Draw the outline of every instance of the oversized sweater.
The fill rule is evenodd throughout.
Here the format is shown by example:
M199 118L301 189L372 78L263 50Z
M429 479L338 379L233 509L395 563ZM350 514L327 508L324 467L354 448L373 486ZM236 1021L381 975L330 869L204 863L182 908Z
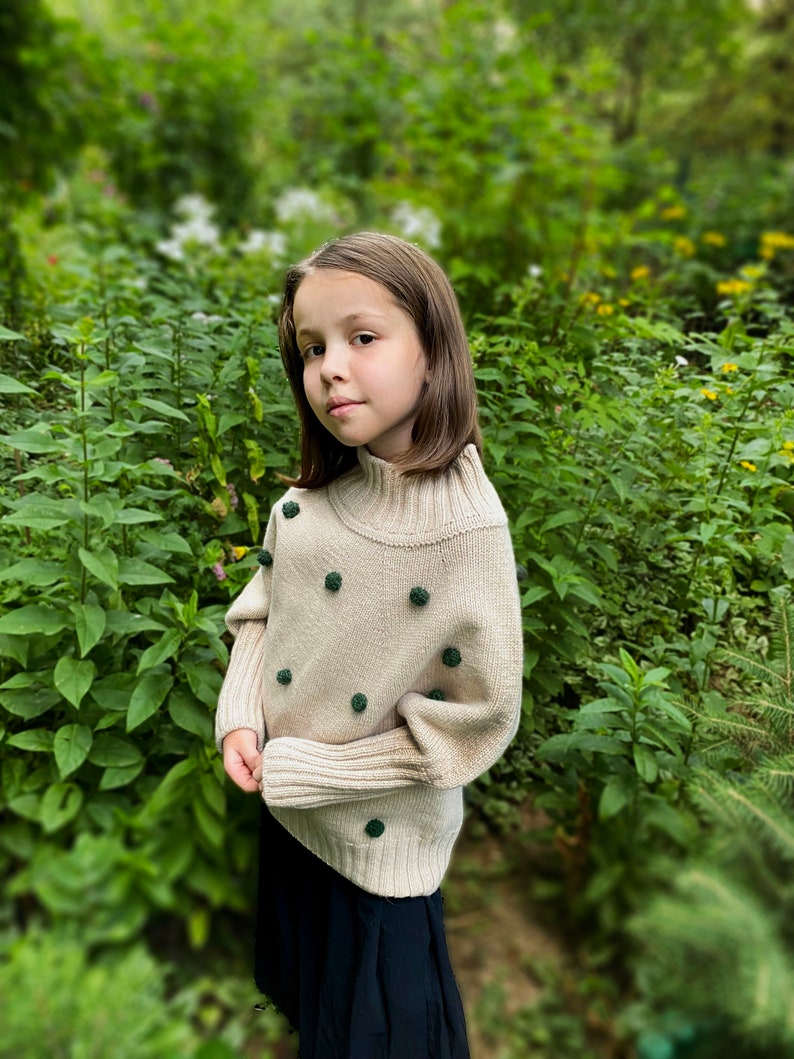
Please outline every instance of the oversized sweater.
M393 897L428 895L439 886L463 820L462 788L497 761L516 731L520 713L523 652L518 588L506 516L473 445L441 476L405 476L361 447L358 466L327 486L313 490L290 489L271 511L257 573L231 606L226 623L236 638L219 700L216 723L217 743L236 728L253 729L263 752L263 798L274 816L306 848L365 891Z

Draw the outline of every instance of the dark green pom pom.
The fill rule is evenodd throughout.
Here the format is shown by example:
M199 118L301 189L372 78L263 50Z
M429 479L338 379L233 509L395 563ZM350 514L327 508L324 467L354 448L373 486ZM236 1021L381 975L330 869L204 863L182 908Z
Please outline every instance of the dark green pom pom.
M429 602L430 594L424 587L415 587L410 590L409 597L411 603L419 607L423 607Z
M286 519L290 519L295 517L300 512L300 508L299 504L293 501L287 501L282 506L282 511Z
M453 647L448 647L443 651L442 660L443 664L449 667L455 667L459 665L461 661L461 655L458 649Z
M282 669L275 675L278 683L285 686L290 684L292 679L292 672L288 669Z
M385 830L385 824L380 820L375 818L369 821L366 825L365 830L368 835L373 838L381 837Z
M351 707L355 712L359 713L365 710L368 704L367 696L362 693L355 693L351 699Z
M434 689L429 691L427 697L430 699L440 701L446 701L446 695L442 690L438 689Z
M271 566L273 563L273 555L268 551L264 549L258 552L257 559L260 565L267 567Z
M335 571L332 571L327 574L325 578L325 588L330 591L335 592L339 590L342 584L342 578L341 574Z

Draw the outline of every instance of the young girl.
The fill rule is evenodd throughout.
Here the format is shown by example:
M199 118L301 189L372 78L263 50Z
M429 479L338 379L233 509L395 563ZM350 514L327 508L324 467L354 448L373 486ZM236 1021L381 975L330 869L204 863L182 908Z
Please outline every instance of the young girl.
M261 790L264 797L255 981L298 1029L301 1059L468 1059L465 1020L447 952L439 887L462 823L462 788L497 761L517 729L521 697L522 645L519 600L506 515L482 468L471 359L455 295L442 270L420 249L390 235L362 233L331 241L288 272L279 323L280 349L301 418L301 474L271 512L257 574L232 605L226 620L236 639L217 711L216 735L228 776L244 790Z

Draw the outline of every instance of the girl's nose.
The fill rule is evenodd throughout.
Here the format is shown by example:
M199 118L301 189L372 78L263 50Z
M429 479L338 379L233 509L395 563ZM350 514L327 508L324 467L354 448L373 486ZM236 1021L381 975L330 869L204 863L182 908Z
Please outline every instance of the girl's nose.
M331 383L336 380L343 380L347 378L349 373L349 353L345 343L329 343L326 347L321 366L321 376L325 382Z

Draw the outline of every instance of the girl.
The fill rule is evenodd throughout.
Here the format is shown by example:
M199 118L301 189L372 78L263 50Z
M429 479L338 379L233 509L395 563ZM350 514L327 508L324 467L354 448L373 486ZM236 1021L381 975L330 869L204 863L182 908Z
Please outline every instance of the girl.
M464 1015L446 951L439 887L462 823L462 788L497 761L515 732L520 712L522 663L521 621L513 555L504 511L482 468L471 357L455 296L443 271L420 249L390 235L361 233L331 241L288 272L279 322L280 349L301 419L301 474L271 512L257 573L229 610L227 622L236 639L217 710L216 736L229 777L244 790L261 790L263 799L256 982L298 1029L302 1059L468 1059Z

